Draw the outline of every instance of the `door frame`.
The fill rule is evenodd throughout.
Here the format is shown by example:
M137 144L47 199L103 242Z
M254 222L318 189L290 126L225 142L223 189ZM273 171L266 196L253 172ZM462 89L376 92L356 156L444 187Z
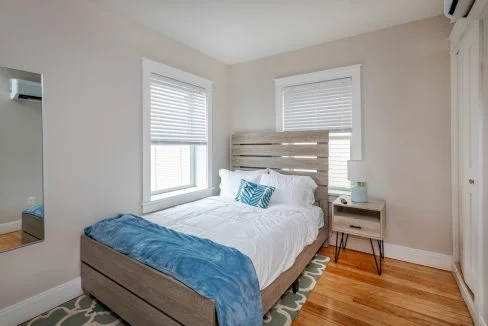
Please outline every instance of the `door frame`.
M478 204L479 206L478 215L475 222L477 226L478 233L474 234L475 238L475 242L477 265L476 278L475 282L477 285L473 290L472 288L475 299L471 297L470 290L464 282L461 272L456 263L460 261L459 218L459 193L460 189L459 184L459 131L458 84L457 56L461 43L463 37L469 29L476 28L479 30L480 83L480 92L478 103L482 118L483 116L483 102L481 96L483 90L483 86L482 82L483 76L482 66L484 57L483 30L483 20L475 20L465 19L457 23L453 29L450 36L451 84L451 207L453 238L453 254L452 271L458 285L476 326L482 323L481 319L483 314L483 302L488 298L483 298L484 280L482 276L484 263L483 260L482 250L479 249L483 238L483 230L482 217L484 216L482 199L483 197L483 142L484 126L480 122L478 132L480 136L480 149L478 175Z

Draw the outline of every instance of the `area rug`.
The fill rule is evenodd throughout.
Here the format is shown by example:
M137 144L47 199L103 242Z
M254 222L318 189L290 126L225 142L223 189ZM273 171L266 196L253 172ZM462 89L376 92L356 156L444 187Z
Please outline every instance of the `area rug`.
M97 326L101 325L114 326L129 325L97 300L90 296L82 295L35 318L25 323L20 326ZM275 305L263 318L263 325L280 326L290 325L297 315L330 261L329 257L317 254L307 266L300 279L300 284L299 291L295 294L289 289L283 296L280 302Z

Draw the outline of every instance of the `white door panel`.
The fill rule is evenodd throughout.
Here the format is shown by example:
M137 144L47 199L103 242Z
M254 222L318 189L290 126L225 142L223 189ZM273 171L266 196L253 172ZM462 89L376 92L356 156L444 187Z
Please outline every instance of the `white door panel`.
M476 284L476 261L477 253L476 236L477 232L476 228L478 215L478 179L480 134L479 136L480 108L479 88L480 84L480 67L479 26L477 24L471 27L463 38L458 56L459 123L459 143L460 147L459 155L460 215L460 262L465 282L473 291Z

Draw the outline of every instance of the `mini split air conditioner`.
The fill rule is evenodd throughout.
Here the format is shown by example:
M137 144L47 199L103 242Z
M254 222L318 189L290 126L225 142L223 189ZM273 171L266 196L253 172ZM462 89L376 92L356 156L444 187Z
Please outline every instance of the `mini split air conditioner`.
M28 81L19 79L10 79L11 91L10 99L19 99L38 100L42 100L42 88L41 83L37 82Z
M444 0L444 15L451 19L451 22L454 22L460 18L467 17L469 13L475 2L475 0Z

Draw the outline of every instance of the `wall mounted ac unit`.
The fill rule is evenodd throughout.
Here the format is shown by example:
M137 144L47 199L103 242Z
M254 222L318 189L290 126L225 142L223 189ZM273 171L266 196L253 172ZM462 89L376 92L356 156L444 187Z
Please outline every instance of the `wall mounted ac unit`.
M451 19L451 22L455 22L455 21L468 15L476 0L444 0L444 15Z
M42 100L42 88L41 83L37 82L28 81L19 79L10 79L11 91L10 99L19 99L38 100Z

